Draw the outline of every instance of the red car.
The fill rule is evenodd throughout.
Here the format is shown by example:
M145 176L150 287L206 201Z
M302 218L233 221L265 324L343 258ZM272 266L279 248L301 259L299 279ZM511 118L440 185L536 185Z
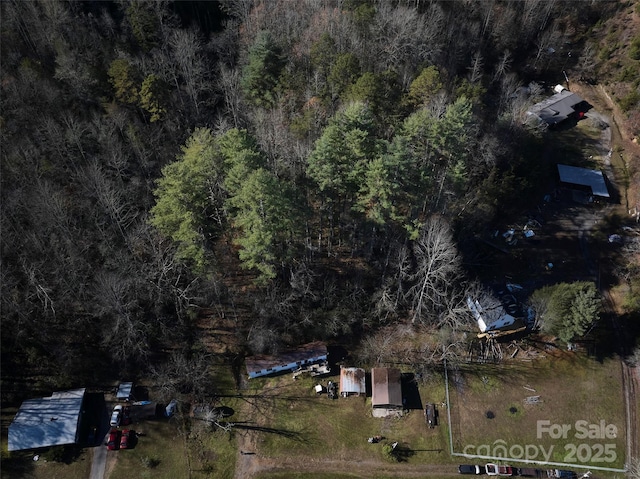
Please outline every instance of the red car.
M108 450L116 450L119 448L120 444L120 431L118 430L111 430L108 440L107 445Z
M120 441L120 449L128 449L129 447L130 430L126 429L122 431L122 435Z

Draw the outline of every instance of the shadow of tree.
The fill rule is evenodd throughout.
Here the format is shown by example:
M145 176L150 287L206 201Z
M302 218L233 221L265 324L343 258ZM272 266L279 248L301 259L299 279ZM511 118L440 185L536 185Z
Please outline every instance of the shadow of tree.
M305 437L301 432L284 429L262 426L257 425L248 423L240 423L236 422L232 424L234 428L237 429L261 432L265 433L274 434L290 439L300 442L307 442Z

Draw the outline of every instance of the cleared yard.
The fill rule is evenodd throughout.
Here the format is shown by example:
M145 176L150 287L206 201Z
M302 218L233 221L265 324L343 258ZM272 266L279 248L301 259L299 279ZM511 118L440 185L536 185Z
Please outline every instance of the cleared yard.
M325 394L316 395L312 388L317 382L308 378L293 382L289 374L271 379L265 385L265 390L279 391L277 396L266 396L263 405L269 407L265 410L256 410L255 421L264 421L267 432L260 433L259 446L260 453L271 457L299 455L306 457L330 457L337 460L366 460L370 459L385 460L382 451L383 443L397 441L410 452L406 460L412 463L429 463L442 461L444 455L443 450L445 437L444 428L427 429L422 409L411 409L401 418L376 419L371 416L371 398L353 397L331 400ZM420 402L412 402L418 407L428 401L441 401L445 398L443 386L441 382L420 388ZM384 436L384 440L377 444L369 444L366 438L377 435ZM322 378L325 386L328 379L336 381L338 377Z
M152 420L134 424L130 428L143 433L134 444L132 449L109 452L107 463L107 478L112 479L128 479L132 477L165 479L202 478L214 476L221 479L232 478L235 459L235 442L230 441L227 434L206 432L192 428L186 440L184 433L187 426L175 418L168 420Z
M478 365L469 370L450 373L450 394L455 452L561 462L579 465L619 468L624 467L626 448L625 412L620 363L615 359L606 359L600 362L566 353L562 353L541 361L505 366ZM527 404L526 398L531 397L531 404Z

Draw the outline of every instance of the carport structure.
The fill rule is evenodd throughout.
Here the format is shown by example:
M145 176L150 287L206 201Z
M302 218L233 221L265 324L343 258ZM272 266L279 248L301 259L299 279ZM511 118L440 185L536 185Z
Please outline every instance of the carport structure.
M592 195L605 198L609 198L610 196L603 173L601 171L567 165L557 164L560 182L570 185L577 185L581 187L590 189Z
M340 384L339 388L341 396L346 397L350 395L365 396L366 392L365 372L363 368L350 367L340 367Z

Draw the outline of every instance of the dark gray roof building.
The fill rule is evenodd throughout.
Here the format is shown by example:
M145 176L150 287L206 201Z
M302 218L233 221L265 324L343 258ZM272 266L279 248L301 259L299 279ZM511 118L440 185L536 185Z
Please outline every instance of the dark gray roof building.
M564 90L534 105L527 111L527 115L534 115L546 123L551 126L555 125L565 120L580 111L581 104L584 104L584 100L578 95L567 90Z

